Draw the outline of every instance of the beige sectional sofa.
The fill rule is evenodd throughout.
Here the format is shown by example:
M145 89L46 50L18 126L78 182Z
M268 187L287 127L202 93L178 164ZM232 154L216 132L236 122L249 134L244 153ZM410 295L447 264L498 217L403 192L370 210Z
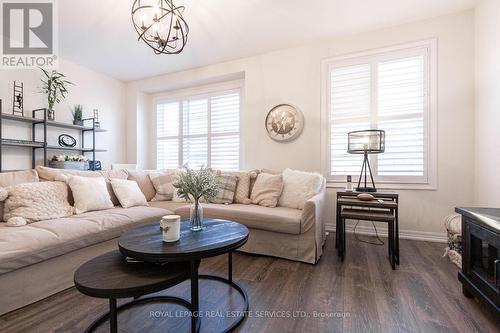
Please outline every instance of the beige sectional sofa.
M73 273L81 263L98 255L116 248L117 239L126 230L140 225L157 221L164 215L177 214L187 218L189 214L189 203L168 201L150 201L148 207L115 208L75 215L69 217L32 223L21 227L8 227L5 222L0 224L0 315L39 300L73 285ZM321 256L325 235L323 220L323 211L325 196L324 184L318 194L308 200L303 210L281 207L271 208L254 205L234 204L227 205L217 204L203 204L205 217L235 220L247 226L250 231L249 241L240 249L245 252L279 257L313 264L317 262ZM91 177L102 176L106 178L127 178L136 181L149 202L154 195L154 189L147 176L147 172L116 170L93 172L66 171L37 167L36 170L0 174L0 187L29 182L52 181L58 173L67 172Z

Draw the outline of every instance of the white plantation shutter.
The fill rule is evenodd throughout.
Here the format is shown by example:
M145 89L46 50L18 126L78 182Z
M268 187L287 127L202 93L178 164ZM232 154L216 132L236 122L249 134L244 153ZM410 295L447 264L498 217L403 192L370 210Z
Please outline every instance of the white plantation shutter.
M187 164L192 168L198 168L208 165L208 98L203 98L201 99L195 99L184 101L182 110L183 114L183 156L182 165Z
M347 132L365 129L370 127L370 90L371 70L369 64L361 64L359 65L335 68L331 73L331 103L330 118L332 119L330 131L330 155L331 159L330 170L331 174L336 175L352 175L357 173L362 162L362 156L347 153Z
M430 44L424 46L388 52L343 59L329 64L328 80L328 112L329 116L328 171L331 180L345 182L346 175L352 175L355 180L360 173L363 155L347 154L347 132L368 129L380 129L386 131L386 153L369 156L376 181L411 183L426 183L428 179L428 123L430 99L430 79L429 64Z
M157 169L174 168L187 164L192 168L198 168L202 166L207 166L218 169L229 170L238 170L240 166L240 94L239 89L184 98L174 102L162 103L157 104Z
M379 118L378 127L386 131L386 152L378 156L378 176L423 176L425 159L424 152L424 107L425 101L424 70L424 56L402 58L378 63L378 114Z
M219 95L211 97L211 167L216 169L231 170L239 170L239 149L240 145L239 138L239 123L240 97L238 92L229 94Z
M172 169L177 168L179 156L178 152L179 142L179 118L180 102L172 102L174 103L158 104L157 107L157 169Z

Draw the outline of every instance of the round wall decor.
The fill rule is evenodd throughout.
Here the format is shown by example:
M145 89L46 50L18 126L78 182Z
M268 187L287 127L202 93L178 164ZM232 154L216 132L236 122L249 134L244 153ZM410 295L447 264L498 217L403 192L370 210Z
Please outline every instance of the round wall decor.
M295 140L301 133L304 126L304 118L302 112L294 106L287 104L279 104L271 109L266 117L265 124L268 135L272 139L279 142L285 142Z

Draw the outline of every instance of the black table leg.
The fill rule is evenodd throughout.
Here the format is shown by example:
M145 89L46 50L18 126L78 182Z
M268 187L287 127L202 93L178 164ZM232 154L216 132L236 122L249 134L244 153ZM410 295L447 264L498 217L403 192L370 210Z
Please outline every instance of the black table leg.
M232 251L228 252L228 279L231 283L233 281L232 276Z
M192 317L191 318L191 332L196 333L197 331L197 324L199 313L199 278L198 271L200 260L191 260L190 263L191 290Z
M396 207L395 212L395 250L396 264L399 265L400 263L399 244L399 227L398 214L398 210Z
M110 332L113 333L117 333L117 303L116 299L112 298L110 299L109 300L109 306L110 310L109 314L110 318Z
M394 222L390 223L389 224L389 240L390 254L389 258L392 269L395 270L395 254L394 247L395 249L394 232Z
M341 218L341 236L342 240L341 245L341 259L343 262L345 258L346 246L346 220L345 218Z
M338 250L339 246L339 236L340 214L340 206L338 203L336 206L336 228L335 232L336 234L335 246ZM338 195L337 197L337 203L338 201Z

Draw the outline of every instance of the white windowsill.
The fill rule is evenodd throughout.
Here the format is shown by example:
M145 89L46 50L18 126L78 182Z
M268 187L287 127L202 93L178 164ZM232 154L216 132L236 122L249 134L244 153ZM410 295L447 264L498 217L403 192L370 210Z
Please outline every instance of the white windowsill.
M375 180L375 185L378 190L420 190L435 191L437 190L437 186L433 184L415 183L394 183L376 182ZM345 182L341 182L327 181L326 188L333 188L340 189L345 188L346 184ZM356 188L357 183L353 182L353 188Z

